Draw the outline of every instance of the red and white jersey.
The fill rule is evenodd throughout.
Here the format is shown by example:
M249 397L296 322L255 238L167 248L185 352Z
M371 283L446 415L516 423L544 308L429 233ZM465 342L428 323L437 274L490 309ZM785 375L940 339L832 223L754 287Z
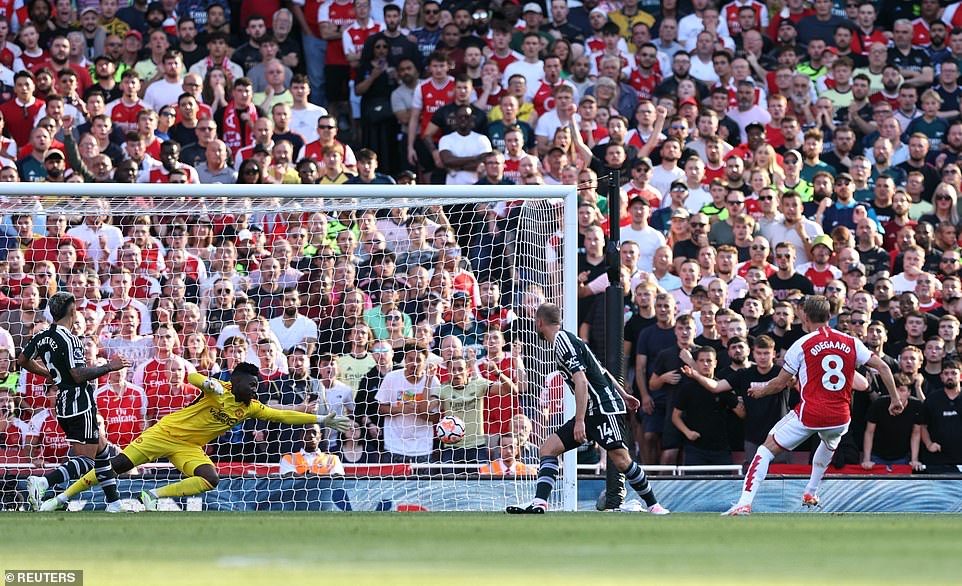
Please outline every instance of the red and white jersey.
M22 398L23 406L32 410L42 409L46 403L45 392L46 394L47 381L45 378L22 369L18 381L18 395Z
M364 26L355 21L342 34L343 49L345 54L349 54L360 53L368 37L382 30L382 26L372 19L368 19L368 21Z
M512 50L505 57L501 57L493 53L487 60L492 61L498 65L500 72L504 72L508 65L517 61L523 60L523 55L517 52Z
M824 270L819 270L813 263L809 262L801 265L797 267L797 272L812 282L815 294L822 294L829 281L842 278L842 273L837 267L830 265Z
M633 146L638 149L643 148L652 138L651 134L647 138L642 135L637 128L634 128L629 130L625 137L624 143L630 146ZM656 142L656 145L660 143L667 138L664 134L660 134L655 138Z
M422 82L415 91L412 108L420 110L420 119L419 134L423 135L427 128L434 113L441 107L454 101L454 95L455 83L454 78L449 76L442 85L436 84L434 80L430 78ZM437 136L437 132L436 140L441 139Z
M643 74L638 68L632 68L628 78L628 84L638 93L639 99L652 99L655 88L662 82L662 76L653 69L651 73L647 75Z
M631 54L626 51L619 51L617 55L607 53L604 49L598 52L594 52L589 55L590 65L590 75L596 76L600 75L601 62L605 57L612 56L618 56L621 62L621 68L623 76L629 75L633 62L633 58Z
M10 32L18 33L21 24L29 20L26 4L24 0L0 0L0 16L6 19L9 23Z
M946 7L942 13L941 18L943 22L947 24L950 30L962 26L962 10L960 10L960 6L962 6L962 2L954 2Z
M0 49L0 62L9 69L16 71L22 65L22 61L20 59L22 52L19 46L8 42L3 45L2 49Z
M336 0L323 4L318 11L317 18L318 23L329 22L340 27L350 27L356 20L353 2L339 2ZM329 40L325 60L326 65L348 65L344 52L342 39Z
M506 156L505 161L504 177L512 181L517 185L521 185L520 166L520 159L512 159Z
M881 29L876 28L871 33L867 34L858 29L853 37L851 48L852 52L866 56L868 55L868 51L870 46L875 43L879 43L887 45L889 41Z
M604 51L606 45L602 38L595 35L589 38L585 43L586 53L598 53ZM618 40L617 49L621 52L628 53L628 45L624 38Z
M143 171L138 179L138 183L169 183L170 179L170 173L166 168L161 165L156 165ZM187 176L188 183L195 184L200 184L199 177L196 170L193 166L183 163L177 162L177 168L185 172Z
M132 104L127 104L122 96L106 105L106 113L110 118L114 124L119 126L124 133L138 130L137 117L138 113L146 108L139 99Z
M125 388L122 394L112 389L110 385L104 385L96 390L94 396L98 411L104 419L108 441L124 447L131 443L136 437L146 429L147 417L147 397L144 389L125 382Z
M126 303L119 303L115 304L109 297L98 304L105 314L103 321L103 333L111 335L116 335L120 327L120 314L122 310L131 305L135 307L140 314L141 319L139 329L139 333L144 336L151 335L152 331L150 310L142 303L133 298L129 299Z
M546 112L555 108L555 100L553 94L556 87L563 85L567 85L574 88L572 84L560 78L558 82L553 85L542 79L538 87L532 100L535 110L540 118ZM577 89L575 92L575 103L577 103Z
M720 18L727 23L730 34L734 35L741 32L740 25L738 21L738 13L741 8L747 6L751 6L755 11L755 21L756 29L762 30L769 25L769 17L766 4L755 0L735 0L722 7Z
M930 44L929 29L929 23L920 17L912 21L913 31L913 37L912 44L916 47L922 47Z
M156 392L147 396L147 409L153 419L159 420L165 416L180 410L190 405L201 391L185 382L178 384L167 383L165 379L164 384L157 388Z
M21 56L25 68L35 74L40 69L46 66L49 59L49 54L45 51L41 51L39 55L30 55L24 52Z
M767 100L764 89L760 85L756 85L753 91L753 105L757 105L763 108L767 108ZM737 102L735 82L733 80L727 87L729 99L729 108L737 108L738 103ZM719 84L715 84L716 88ZM764 102L762 98L766 98Z
M59 461L66 457L70 447L67 437L60 426L54 413L49 409L44 409L34 415L31 420L27 435L39 438L41 458L51 461Z
M804 426L814 429L832 428L848 424L851 418L850 407L852 396L852 385L856 367L865 364L872 356L871 351L858 339L828 327L822 327L795 342L786 353L783 367L798 378L801 400L794 410Z
M298 156L298 160L308 158L322 164L324 160L323 153L323 146L319 139L303 146ZM357 165L356 157L351 147L335 139L334 144L341 149L343 161L345 167L353 167Z
M501 394L490 392L485 397L484 410L485 434L492 434L511 433L511 420L514 415L520 412L520 408L517 395L510 393ZM505 354L496 363L497 368L516 384L520 384L520 373L522 369L520 362L510 355ZM478 361L478 369L482 377L492 383L496 383L500 378L496 373L494 361L485 358Z
M184 394L172 392L169 387L167 360L160 360L155 358L141 364L136 370L133 376L132 383L145 391L148 402L147 409L153 413L158 409L164 410L178 401L174 401L172 397ZM180 362L188 375L196 370L190 363L181 357L175 355L171 357ZM165 414L173 411L166 411Z
M302 7L305 20L310 30L311 35L320 39L320 34L318 13L321 7L325 4L326 0L293 0L293 3Z

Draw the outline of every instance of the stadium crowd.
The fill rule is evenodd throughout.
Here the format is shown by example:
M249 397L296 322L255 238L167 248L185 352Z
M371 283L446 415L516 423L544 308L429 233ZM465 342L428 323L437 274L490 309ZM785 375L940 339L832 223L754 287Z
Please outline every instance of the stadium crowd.
M833 302L833 326L858 337L890 363L911 406L894 418L871 372L869 392L855 395L852 427L836 456L837 464L910 464L918 471L947 472L962 464L960 209L962 3L870 1L642 0L514 2L343 0L134 0L3 0L0 14L0 181L167 183L409 184L578 186L578 334L604 357L608 201L601 186L620 172L627 379L643 404L631 425L643 463L740 464L799 397L793 392L752 400L746 389L775 376L783 352L802 335L795 308L806 295L822 293ZM88 362L124 353L134 366L98 382L97 398L109 440L122 446L153 422L193 400L186 373L224 374L244 360L262 368L260 399L274 406L350 414L356 425L345 435L252 423L232 430L212 446L219 459L281 463L284 472L337 472L344 463L483 462L492 474L526 474L546 429L559 422L563 390L532 336L533 309L556 292L514 270L523 229L516 203L325 212L259 209L212 217L156 213L120 215L103 202L82 218L58 201L36 199L34 211L6 215L0 269L0 444L37 464L60 458L67 449L51 416L53 390L34 375L16 372L11 362L30 335L50 325L44 300L62 288L78 297ZM468 427L465 441L447 448L432 441L439 413L459 415ZM558 238L542 241L543 257L559 259ZM585 448L583 462L600 456Z

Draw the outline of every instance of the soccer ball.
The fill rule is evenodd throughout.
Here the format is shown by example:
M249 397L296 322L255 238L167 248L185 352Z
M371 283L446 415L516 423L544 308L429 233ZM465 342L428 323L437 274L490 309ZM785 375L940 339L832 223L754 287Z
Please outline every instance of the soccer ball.
M442 444L453 444L463 440L465 433L465 424L460 418L452 415L448 415L441 418L436 425L435 432L437 437Z

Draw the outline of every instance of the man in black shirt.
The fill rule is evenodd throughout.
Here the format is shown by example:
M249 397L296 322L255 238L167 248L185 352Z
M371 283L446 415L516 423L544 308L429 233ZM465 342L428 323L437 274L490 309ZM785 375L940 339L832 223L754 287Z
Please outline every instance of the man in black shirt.
M688 313L677 318L674 329L677 344L673 347L667 347L658 354L654 364L653 373L648 381L651 391L660 392L660 400L653 392L652 395L655 400L655 416L661 416L664 420L662 435L662 444L661 465L676 465L683 437L672 421L672 416L678 386L682 379L680 370L684 363L680 355L683 350L690 352L694 348L695 328L694 318Z
M796 341L804 335L804 332L800 326L794 327L795 313L795 305L787 301L780 301L773 306L772 323L772 328L769 334L775 344L775 350L776 354L786 351Z
M795 270L796 264L796 250L794 244L787 242L780 242L775 245L775 263L778 270L768 279L776 300L782 300L786 298L790 290L797 289L805 295L814 295L814 288L811 280L800 274Z
M870 471L875 465L911 464L914 470L919 471L923 468L919 460L919 439L921 435L922 413L923 407L922 402L910 395L911 379L900 372L894 376L900 398L906 406L901 414L893 416L889 413L890 397L884 396L877 399L869 407L864 437L862 467Z
M960 398L960 376L962 376L962 366L956 359L944 362L942 373L943 391L927 397L924 405L921 438L927 452L923 457L927 473L957 473L962 465L962 398Z
M744 453L753 455L758 446L764 443L771 429L787 412L790 406L790 392L788 388L779 393L758 398L749 397L748 389L774 379L782 370L774 364L775 352L775 342L768 336L763 335L755 339L752 353L755 364L744 369L730 371L717 381L705 376L699 376L697 372L693 378L703 386L714 393L722 393L733 391L742 399L744 407ZM774 461L779 462L788 461L788 457L781 454Z
M684 444L684 465L723 465L732 463L732 454L729 446L727 424L727 414L730 410L740 417L744 417L744 407L733 392L714 393L701 386L695 379L685 376L678 386L677 400L672 413L672 421L688 441ZM694 351L695 371L701 376L709 379L713 378L716 361L714 348L702 347ZM690 370L687 366L683 370Z
M58 292L48 300L48 308L55 322L49 329L31 338L17 359L17 365L57 386L56 414L58 422L72 448L73 456L54 470L43 476L32 476L27 479L28 500L36 511L48 489L64 482L78 479L94 469L108 501L108 512L123 512L105 438L100 436L96 420L97 410L93 395L93 387L89 382L114 371L129 367L130 363L125 356L117 355L102 366L86 367L83 344L71 331L77 315L75 297L67 292Z
M628 395L612 375L605 370L583 340L561 328L561 310L557 305L546 303L537 308L535 326L539 336L553 347L556 366L569 388L575 393L576 414L547 439L540 449L541 456L535 499L527 506L508 506L505 511L510 514L542 514L546 512L549 498L559 471L559 456L580 446L590 439L606 450L610 459L647 505L647 513L664 516L670 512L658 503L643 471L631 458L625 444L627 434L624 415L628 409L637 410L640 405L638 399Z

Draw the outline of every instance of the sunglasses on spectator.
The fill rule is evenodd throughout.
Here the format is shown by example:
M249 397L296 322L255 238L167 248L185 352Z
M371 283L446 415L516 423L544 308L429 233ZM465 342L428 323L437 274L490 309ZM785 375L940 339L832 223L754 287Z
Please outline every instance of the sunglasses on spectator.
M335 126L333 125L318 125L318 129L330 130L335 128Z
M386 316L386 319L390 321L395 321L400 320L403 318L399 315L395 314L390 314Z
M832 286L828 286L824 288L826 292L840 292L843 290L839 287Z
M949 201L952 199L950 195L940 194L935 196L936 201L937 200L942 200Z
M850 322L852 326L853 325L859 326L867 324L865 320L853 320Z
M751 250L768 250L768 247L764 245L754 245L750 246Z
M770 201L774 199L774 197L772 196L758 196L758 200L761 201Z
M726 200L727 205L741 205L745 203L745 201L743 200Z
M940 262L945 263L955 263L959 261L959 259L957 258L942 258L941 257Z

